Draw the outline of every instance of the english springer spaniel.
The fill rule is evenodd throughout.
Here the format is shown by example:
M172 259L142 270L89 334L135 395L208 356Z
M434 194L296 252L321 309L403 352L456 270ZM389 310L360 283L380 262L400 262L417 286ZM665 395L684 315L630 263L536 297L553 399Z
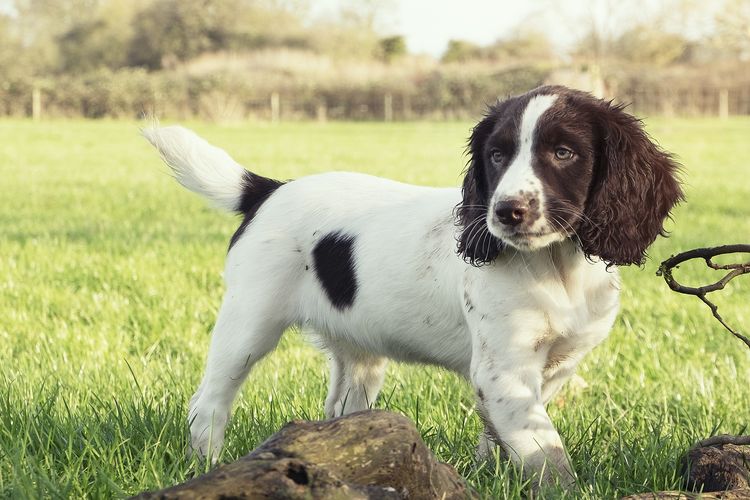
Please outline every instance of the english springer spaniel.
M618 310L619 281L615 265L642 264L647 247L663 232L663 221L682 196L676 163L647 137L640 121L618 106L561 86L545 86L495 104L472 130L467 149L470 157L462 189L421 187L356 173L332 172L281 183L246 170L225 153L182 127L153 128L143 131L183 186L244 217L230 242L225 271L226 291L212 335L204 377L188 407L193 450L203 456L220 451L233 399L252 366L275 348L283 332L292 325L314 332L331 360L330 386L324 409L329 418L369 408L381 389L388 359L438 365L462 374L475 387L478 411L486 425L477 452L486 456L494 445L543 480L551 479L553 469L570 485L575 478L561 440L544 406L572 374L582 358L608 335Z

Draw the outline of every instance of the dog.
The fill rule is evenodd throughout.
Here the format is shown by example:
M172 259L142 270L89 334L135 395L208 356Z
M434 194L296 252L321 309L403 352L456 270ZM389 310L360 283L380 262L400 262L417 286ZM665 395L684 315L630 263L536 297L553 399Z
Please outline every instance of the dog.
M243 218L230 242L224 275L226 291L212 335L204 377L188 406L192 449L202 456L219 454L235 394L253 365L275 348L283 332L292 325L313 331L330 358L331 376L325 411L328 418L369 408L380 392L388 359L441 366L462 375L475 388L478 412L485 425L477 450L481 458L495 447L544 482L559 476L568 485L576 479L560 437L544 406L569 378L582 358L608 335L619 309L618 265L643 264L648 246L664 231L663 224L673 206L683 199L677 162L650 139L639 121L620 106L562 86L544 86L493 104L471 133L466 151L469 157L461 189L421 187L356 173L332 172L281 182L247 171L227 154L186 129L174 126L143 131L182 185Z

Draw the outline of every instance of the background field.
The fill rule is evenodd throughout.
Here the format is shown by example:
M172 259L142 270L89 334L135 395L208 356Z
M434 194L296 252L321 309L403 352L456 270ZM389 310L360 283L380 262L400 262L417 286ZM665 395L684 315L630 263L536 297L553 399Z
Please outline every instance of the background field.
M238 221L216 212L171 180L132 122L54 122L0 121L0 446L0 495L7 497L105 497L126 495L171 484L200 473L200 467L184 460L186 403L198 382L222 288L221 272L228 239ZM567 443L580 478L580 497L609 498L628 493L681 487L674 468L681 452L694 441L716 432L747 433L750 413L750 352L720 327L696 298L673 295L654 273L658 261L689 247L750 241L750 119L649 121L650 133L684 162L688 203L676 210L672 237L652 246L652 259L643 269L625 268L621 313L610 338L586 359L579 371L589 388L565 389L549 410ZM328 170L355 170L428 185L458 185L469 123L221 125L194 125L198 132L230 151L241 163L263 174L285 179ZM466 476L484 495L519 497L520 481L504 466L476 465L472 459L479 424L470 390L462 380L440 369L392 364L377 407L397 410L415 420L429 446ZM223 461L241 456L292 418L321 418L327 376L324 358L294 333L250 375L236 406ZM750 329L750 280L737 279L719 298L721 310L731 324ZM683 267L687 282L708 281L709 274Z

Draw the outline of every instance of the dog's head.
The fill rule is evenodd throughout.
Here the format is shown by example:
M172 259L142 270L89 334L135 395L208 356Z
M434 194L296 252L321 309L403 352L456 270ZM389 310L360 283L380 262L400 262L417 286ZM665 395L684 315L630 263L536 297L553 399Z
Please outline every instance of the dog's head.
M470 157L463 185L463 199L457 208L458 222L461 227L457 250L467 261L475 265L492 262L505 245L521 251L532 251L569 238L576 240L585 254L615 265L643 264L647 247L664 231L663 224L671 209L683 196L677 177L679 166L647 136L639 120L623 111L622 107L596 98L587 93L558 86L546 86L495 104L474 128L467 147Z

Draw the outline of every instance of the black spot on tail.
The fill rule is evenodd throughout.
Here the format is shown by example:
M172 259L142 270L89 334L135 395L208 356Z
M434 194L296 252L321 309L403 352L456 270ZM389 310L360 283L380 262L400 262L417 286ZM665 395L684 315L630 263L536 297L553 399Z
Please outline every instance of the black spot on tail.
M261 205L269 198L274 191L284 184L283 182L257 175L246 170L242 180L243 192L235 212L243 214L243 219L240 225L231 238L228 251L230 250L242 235L244 231L256 214Z
M329 299L336 308L342 310L352 306L357 289L353 248L356 237L335 232L326 235L319 241L312 252L316 274L323 287Z

